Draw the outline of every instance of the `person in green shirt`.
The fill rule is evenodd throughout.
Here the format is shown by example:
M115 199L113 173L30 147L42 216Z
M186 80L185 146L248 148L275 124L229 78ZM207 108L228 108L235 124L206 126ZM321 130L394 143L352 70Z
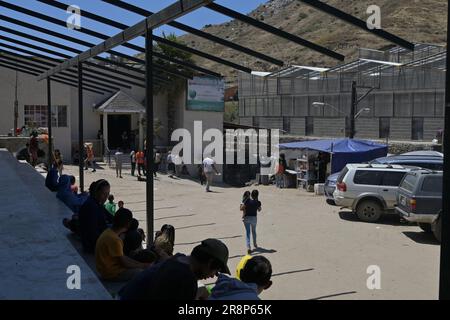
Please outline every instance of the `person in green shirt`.
M109 195L108 200L104 205L105 209L113 216L115 215L116 211L116 203L114 201L114 197L113 195Z

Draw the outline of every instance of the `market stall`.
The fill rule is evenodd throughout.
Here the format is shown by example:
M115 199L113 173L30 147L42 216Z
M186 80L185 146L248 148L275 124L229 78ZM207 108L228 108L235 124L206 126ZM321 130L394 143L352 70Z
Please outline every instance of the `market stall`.
M298 184L304 187L312 186L317 183L323 183L328 175L338 172L349 163L362 163L367 162L379 157L383 157L387 155L388 149L386 145L376 143L372 141L349 139L332 139L328 140L319 140L295 142L283 144L279 144L280 153L284 153L288 164L289 168L297 172Z

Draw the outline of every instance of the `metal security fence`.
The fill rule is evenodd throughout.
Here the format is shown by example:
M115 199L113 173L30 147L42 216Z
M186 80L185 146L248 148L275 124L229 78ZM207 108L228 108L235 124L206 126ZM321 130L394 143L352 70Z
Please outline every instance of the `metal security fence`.
M396 47L385 52L374 50L360 50L360 59L325 71L305 70L300 67L291 67L265 77L249 74L239 73L239 115L247 124L250 120L254 124L265 124L271 128L278 128L293 134L321 136L337 136L344 130L329 125L327 121L316 121L315 118L335 118L340 124L350 112L351 104L351 88L353 80L357 82L359 96L364 95L370 88L374 89L359 103L357 111L365 109L360 119L372 119L372 126L358 124L360 136L375 138L386 138L386 132L393 134L392 138L407 140L415 140L432 139L437 130L443 128L445 76L445 49L437 46L416 45L417 50L413 52L402 51ZM387 119L398 119L392 122Z

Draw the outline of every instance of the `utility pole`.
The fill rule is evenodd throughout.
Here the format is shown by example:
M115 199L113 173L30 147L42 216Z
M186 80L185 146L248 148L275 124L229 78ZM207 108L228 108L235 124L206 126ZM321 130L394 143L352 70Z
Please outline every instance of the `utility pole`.
M14 123L13 136L16 137L17 137L18 118L18 71L16 71L15 88L15 92L14 111Z
M355 119L357 104L358 104L357 97L357 91L356 87L357 87L356 81L352 81L352 88L351 101L350 118L349 120L350 124L349 137L350 139L354 139L355 133Z

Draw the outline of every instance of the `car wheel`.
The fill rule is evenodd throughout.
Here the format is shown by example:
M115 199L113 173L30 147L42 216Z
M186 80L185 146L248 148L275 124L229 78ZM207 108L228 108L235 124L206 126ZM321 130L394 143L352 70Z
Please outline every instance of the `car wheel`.
M418 223L419 227L425 232L428 233L432 233L432 231L431 224L423 223Z
M383 210L381 206L377 201L371 200L363 200L358 205L356 211L358 218L363 221L368 222L375 222L379 220L383 212Z
M441 218L440 216L433 222L432 229L433 233L438 242L441 242L441 231L442 225Z

